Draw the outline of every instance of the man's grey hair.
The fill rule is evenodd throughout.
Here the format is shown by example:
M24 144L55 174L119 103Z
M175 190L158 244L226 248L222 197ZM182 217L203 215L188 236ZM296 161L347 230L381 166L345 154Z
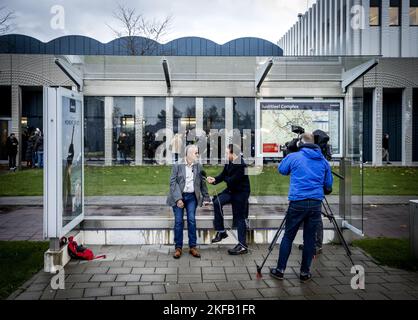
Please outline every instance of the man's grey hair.
M314 140L314 135L311 133L303 133L301 136L301 142L305 144L308 143L314 144L312 143L316 142Z
M190 150L194 149L198 149L198 146L195 144L190 144L186 146L185 151L185 155L187 158L189 151L190 153Z

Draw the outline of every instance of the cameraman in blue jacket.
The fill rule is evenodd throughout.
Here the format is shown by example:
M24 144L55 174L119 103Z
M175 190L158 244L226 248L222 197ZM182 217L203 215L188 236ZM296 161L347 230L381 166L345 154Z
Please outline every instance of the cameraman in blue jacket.
M328 193L332 188L333 179L331 169L329 164L322 154L318 145L314 144L314 136L310 133L304 133L301 137L298 152L291 153L282 160L278 168L281 175L290 175L290 185L288 197L289 205L286 217L285 232L280 247L279 257L277 267L270 270L270 274L275 278L281 280L283 279L288 259L291 252L292 244L300 226L303 222L303 245L302 261L300 271L300 279L302 283L311 280L310 266L315 252L315 238L317 227L321 220L321 205L324 198L324 189Z

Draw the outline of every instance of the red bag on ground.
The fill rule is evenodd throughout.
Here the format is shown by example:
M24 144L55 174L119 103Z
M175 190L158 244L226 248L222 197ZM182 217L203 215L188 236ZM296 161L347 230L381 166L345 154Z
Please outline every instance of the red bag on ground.
M93 252L89 249L77 244L72 235L71 237L68 237L68 246L67 245L68 253L71 258L82 260L92 260L102 258L106 258L106 255L95 256ZM67 241L67 240L64 236L61 240L61 243L66 243Z

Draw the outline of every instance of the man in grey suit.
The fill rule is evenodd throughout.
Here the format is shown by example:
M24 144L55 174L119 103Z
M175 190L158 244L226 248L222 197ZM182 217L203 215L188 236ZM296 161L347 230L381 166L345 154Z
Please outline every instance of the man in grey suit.
M202 177L202 165L197 162L199 156L198 147L195 145L187 145L185 152L185 161L173 164L170 180L170 191L167 200L167 205L172 206L175 219L174 232L175 252L173 256L176 260L182 256L183 236L183 231L184 227L183 220L184 208L186 209L187 215L188 234L189 244L189 253L196 257L201 257L196 247L197 238L196 233L196 223L195 214L197 205L201 206L210 203L210 199L204 177Z

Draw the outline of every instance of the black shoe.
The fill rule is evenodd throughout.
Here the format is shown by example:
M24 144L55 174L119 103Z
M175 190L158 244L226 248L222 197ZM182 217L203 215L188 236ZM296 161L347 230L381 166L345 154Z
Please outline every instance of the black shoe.
M303 275L301 273L300 277L300 281L303 283L309 282L312 278L312 276L309 272L309 274Z
M217 232L215 236L216 237L211 240L212 243L216 243L219 242L228 237L227 233L225 232Z
M284 273L279 271L277 268L270 268L270 275L274 278L278 280L283 280L284 278Z
M231 255L237 255L244 254L248 253L248 249L240 244L237 244L233 249L229 249L228 252Z

